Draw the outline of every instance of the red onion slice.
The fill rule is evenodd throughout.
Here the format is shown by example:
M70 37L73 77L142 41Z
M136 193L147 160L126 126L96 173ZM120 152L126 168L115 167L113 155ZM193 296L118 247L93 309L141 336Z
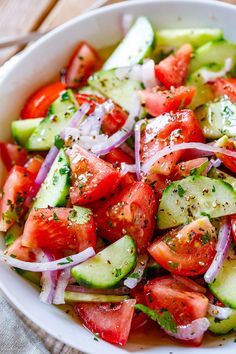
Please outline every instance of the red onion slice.
M85 261L91 257L95 256L95 251L91 246L83 251L74 255L60 259L55 261L42 263L36 262L30 262L22 261L20 260L4 254L4 253L1 249L0 252L0 262L5 263L6 263L10 266L17 268L34 272L40 272L60 270L64 269L68 267L74 266Z
M228 319L231 315L233 310L228 307L223 307L217 306L213 304L209 303L208 309L208 313L213 317L222 320Z
M157 86L157 80L155 74L155 63L153 60L147 59L142 66L142 81L146 89L147 88L152 88L156 86Z
M42 272L41 281L42 289L40 293L40 300L45 303L50 304L52 303L55 292L57 277L57 271L44 271L46 272ZM41 251L37 253L36 258L39 262L43 263L47 262L51 262L55 260L55 257L48 252L45 252Z
M214 166L214 168L218 168L221 164L221 160L219 159L213 160L215 159L211 159L206 169L205 174L206 176Z
M236 152L223 148L221 148L202 143L197 143L193 142L191 143L183 143L165 147L150 158L142 164L141 169L145 174L149 171L153 164L161 158L166 156L177 151L190 149L194 149L204 151L208 151L210 152L223 154L231 157L236 158Z
M231 227L230 223L229 218L225 217L223 223L220 228L218 236L218 239L216 247L216 254L211 265L210 266L204 276L204 280L208 283L212 283L217 276L218 273L221 268L224 261L228 253L230 247L231 239Z
M142 125L146 122L145 121L144 119L136 123L134 128L135 142L135 147L134 145L135 153L135 159L136 171L137 179L140 180L141 180L141 169L140 152L140 147L141 133L141 129Z
M127 287L131 289L135 288L137 285L141 280L145 269L148 261L148 257L145 253L144 255L140 255L138 258L136 267L135 268L131 274L125 279L124 284Z
M65 304L65 299L64 301L65 294L65 290L70 280L71 276L71 267L68 267L61 272L58 278L54 296L53 299L53 303L56 304Z
M120 172L121 176L122 176L128 173L136 173L136 165L132 164L134 165L124 163L122 162L121 164L121 168Z
M113 289L96 289L88 288L76 285L68 285L65 291L82 293L95 294L101 294L101 293L105 295L124 295L129 294L130 291L131 290L126 287L122 287Z
M181 325L177 326L177 333L170 332L165 330L166 333L175 338L181 340L185 340L185 341L197 339L201 338L205 332L206 332L210 325L210 323L208 319L204 317L195 320L190 323L191 324L185 325Z

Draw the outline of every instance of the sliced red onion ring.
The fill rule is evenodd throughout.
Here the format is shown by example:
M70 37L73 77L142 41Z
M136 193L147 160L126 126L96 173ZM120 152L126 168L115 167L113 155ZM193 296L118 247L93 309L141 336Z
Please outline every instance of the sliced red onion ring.
M152 88L156 86L157 86L157 80L155 74L155 62L152 60L149 59L145 61L142 66L142 81L146 89L147 88Z
M123 163L121 163L121 168L120 172L121 176L122 176L128 173L136 173L136 165L132 164L134 165Z
M71 276L71 267L68 267L61 272L58 278L56 287L53 299L53 303L56 304L65 304L65 299L64 301L65 294L65 290L70 280Z
M141 180L141 170L140 153L140 148L141 132L141 128L144 123L145 125L145 121L144 119L139 121L135 124L134 130L135 138L135 147L134 145L135 151L135 159L136 171L137 179L140 180Z
M54 297L57 279L57 271L46 271L42 273L41 281L42 289L40 293L40 300L45 303L50 304L52 303ZM55 261L55 257L53 256L48 252L45 252L41 251L37 253L36 257L37 261L42 263Z
M40 188L42 183L43 183L46 178L49 171L59 151L55 145L53 145L50 149L37 175L35 180L34 185L31 190L30 190L25 202L27 207L29 207L33 199L36 195ZM89 111L90 107L89 103L84 103L79 109L73 116L70 120L67 126L67 127L72 128L76 127L76 125L80 123L85 114ZM60 134L63 140L64 138L65 140L66 131L66 127Z
M121 16L121 28L123 36L125 36L131 27L133 23L134 17L132 14L126 13Z
M60 259L55 261L42 263L36 262L30 262L22 261L20 260L4 254L2 250L0 250L0 262L5 263L6 263L10 266L17 268L34 272L40 272L60 270L64 269L68 267L74 266L85 261L91 257L95 256L95 251L91 246L83 251L74 255Z
M124 295L129 294L130 291L131 290L126 287L122 287L114 289L96 289L88 288L76 285L68 285L65 291L82 293L97 294L101 294L101 293L105 295Z
M203 67L203 68L199 70L199 73L203 79L203 81L204 83L211 82L218 78L224 77L232 68L233 64L232 57L231 59L230 57L225 59L225 63L221 70L217 71L212 71Z
M101 127L101 123L104 116L111 111L114 107L114 103L110 99L99 105L97 105L93 113L91 114L83 121L79 127L79 135L91 136L95 136L99 134Z
M141 105L137 94L135 93L134 93L132 98L131 99L133 104L132 105L132 110L129 115L125 123L122 128L111 136L107 138L108 139L104 142L93 146L91 150L93 153L99 156L101 155L105 155L115 148L119 146L125 142L132 134L133 127L135 122L135 118L139 118L141 110Z
M213 304L209 303L208 309L208 313L213 317L222 320L228 319L232 313L232 309L231 309L228 307L223 307L217 306Z
M203 293L206 293L206 289L194 281L189 278L186 278L182 276L172 274L172 276L175 280L183 285L188 288L192 289L192 291Z
M161 158L177 151L191 149L213 152L214 154L217 153L223 154L231 157L236 158L236 152L224 148L220 148L215 146L212 146L208 144L191 142L192 143L183 143L165 147L150 158L142 164L141 169L144 173L147 173L155 162L159 160Z
M206 332L210 325L210 323L208 319L204 317L195 320L190 323L191 324L185 325L181 325L177 326L177 333L170 332L165 330L166 333L173 337L177 339L184 340L189 341L187 340L192 340L197 339L203 336L204 332Z
M137 285L141 280L145 269L148 261L148 257L145 253L144 255L141 255L138 257L137 264L135 268L131 274L125 279L124 284L126 286L131 289L135 288Z
M221 268L224 261L228 253L230 247L231 239L231 227L230 222L228 217L225 217L219 231L217 244L216 247L216 254L210 266L204 276L204 280L208 283L212 283L217 276L218 273Z
M221 164L221 160L219 159L213 160L215 159L211 159L206 169L205 174L206 176L214 166L214 168L218 168Z

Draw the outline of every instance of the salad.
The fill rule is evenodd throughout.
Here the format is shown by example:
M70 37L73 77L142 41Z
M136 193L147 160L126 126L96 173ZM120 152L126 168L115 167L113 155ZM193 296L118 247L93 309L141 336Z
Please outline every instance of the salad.
M98 337L123 347L127 342L130 332L143 329L152 321L170 336L188 345L200 345L207 330L217 334L226 334L236 327L236 247L236 77L236 45L225 39L220 29L154 29L148 18L125 15L123 19L124 38L106 58L84 40L79 43L58 80L43 87L32 94L25 103L18 120L12 122L12 141L0 143L0 156L8 174L2 188L0 204L0 227L7 249L0 252L0 260L12 267L21 275L40 287L40 301L55 305L70 304L85 326Z

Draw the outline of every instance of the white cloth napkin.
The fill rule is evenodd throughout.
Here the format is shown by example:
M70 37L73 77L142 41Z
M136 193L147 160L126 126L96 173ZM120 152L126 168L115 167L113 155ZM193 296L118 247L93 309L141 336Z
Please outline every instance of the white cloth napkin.
M52 337L35 325L20 312L11 305L10 305L1 291L0 292L0 354L64 354L82 354L82 353L65 345Z

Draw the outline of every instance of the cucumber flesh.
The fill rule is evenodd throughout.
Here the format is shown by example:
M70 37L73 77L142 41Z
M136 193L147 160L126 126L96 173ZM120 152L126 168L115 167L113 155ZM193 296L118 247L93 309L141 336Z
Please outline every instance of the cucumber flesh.
M133 240L130 236L125 236L120 239L103 250L93 257L79 265L72 268L72 276L76 279L79 284L82 284L88 287L104 289L114 287L123 278L135 267L136 263L136 249L135 244Z
M190 65L190 73L194 72L203 66L211 64L216 64L223 67L227 58L232 58L232 66L234 66L236 61L236 46L235 44L225 40L220 40L218 41L212 41L205 44L197 49L193 58Z
M69 195L69 188L70 184L69 177L70 174L69 161L63 149L61 149L58 154L51 168L36 197L35 201L33 205L34 208L45 208L49 206L52 207L58 207L65 206L67 202Z
M151 24L149 20L143 16L139 16L135 22L124 38L113 52L111 56L108 58L103 67L104 70L107 70L120 67L129 66L136 64L142 61L144 58L149 56L153 48L155 40L155 34Z
M190 176L181 180L171 183L164 191L157 214L158 226L161 229L166 229L190 222L192 219L196 219L206 215L211 218L215 218L236 213L236 194L231 185L221 180L215 180L207 177L199 176Z
M66 291L65 294L65 302L68 303L87 302L100 302L98 303L105 302L120 302L128 299L130 297L123 295L125 296L113 295L94 294L82 293L74 292L70 292Z
M91 76L88 81L90 86L94 89L99 91L103 96L110 98L128 112L130 112L133 106L132 97L133 93L137 91L142 89L141 83L135 80L127 79L129 80L122 80L117 77L114 69L107 71L100 71Z
M233 328L235 331L236 327L236 310L233 310L232 313L228 319L223 320L219 320L209 316L208 319L210 321L210 325L209 330L214 333L217 334L226 334L232 330Z
M34 131L39 125L43 118L35 118L33 119L29 119L13 121L11 127L12 134L14 139L19 145L24 146Z
M196 116L198 119L201 127L203 131L205 137L211 139L217 139L225 135L229 137L236 137L236 105L229 100L227 96L224 96L217 100L218 101L208 103L198 108L195 112Z
M41 274L42 273L37 272L33 272L20 269L19 268L15 268L16 272L24 278L34 284L38 286L40 286Z
M210 85L206 83L204 83L203 79L199 71L195 71L192 75L191 74L187 81L187 86L194 86L196 90L196 93L195 93L191 103L188 108L192 109L193 110L199 106L200 106L212 100L213 100L214 96L212 91Z
M208 174L209 177L215 179L219 179L224 181L230 184L236 192L236 178L233 177L225 172L222 171L216 168L211 168L211 169Z
M230 250L229 254L226 258L215 280L210 284L209 285L210 288L212 293L222 302L227 306L232 307L230 308L236 309L236 271L235 273L236 265L236 258L234 252L234 250Z
M54 143L55 136L59 134L67 126L68 122L75 112L76 112L75 99L73 92L70 90L66 90L68 91L64 91L58 99L52 103L49 110L49 114L46 118L42 120L38 127L35 129L33 133L29 138L26 144L26 148L29 150L49 150Z
M79 91L79 93L83 94L94 95L101 97L103 97L103 95L101 93L94 89L90 86L86 86L82 87Z
M14 223L10 228L5 235L4 239L5 243L7 246L11 246L14 242L17 239L22 235L23 231L23 225L17 224L19 223Z
M157 31L157 45L164 46L173 46L178 48L187 43L190 43L192 46L197 47L201 46L210 41L214 40L218 40L223 38L222 30L215 28L203 28L199 29L197 28L190 28L188 29L165 29Z

